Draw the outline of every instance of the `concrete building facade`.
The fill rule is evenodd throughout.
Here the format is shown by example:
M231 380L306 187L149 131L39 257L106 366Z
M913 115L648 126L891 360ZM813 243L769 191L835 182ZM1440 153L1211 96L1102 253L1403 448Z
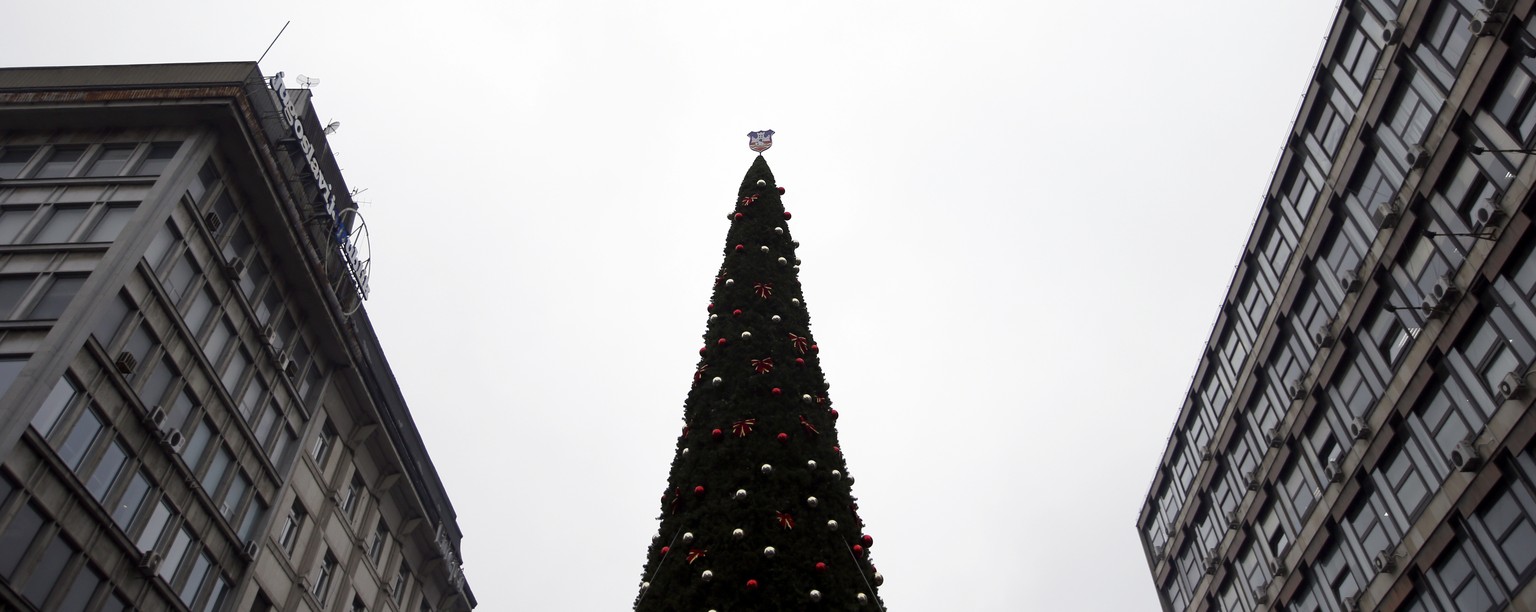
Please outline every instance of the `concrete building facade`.
M475 599L461 572L457 519L360 303L367 290L366 236L305 90L289 90L250 62L173 65L0 69L0 609L91 611L152 610L243 611L287 610L448 612L474 609Z
M1312 80L1137 522L1161 605L1167 610L1536 610L1536 413L1531 410L1536 336L1536 234L1532 227L1536 142L1536 31L1531 0L1345 0L1341 4Z

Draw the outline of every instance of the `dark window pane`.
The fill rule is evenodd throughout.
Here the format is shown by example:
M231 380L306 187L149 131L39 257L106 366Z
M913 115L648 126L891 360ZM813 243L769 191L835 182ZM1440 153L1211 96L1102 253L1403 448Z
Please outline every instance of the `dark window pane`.
M8 147L0 155L0 180L17 178L25 165L36 152L39 147Z
M86 242L111 242L117 237L135 212L135 208L131 206L113 206L106 209L96 225L86 237Z
M85 410L75 424L68 436L57 448L57 453L60 459L72 470L78 470L81 461L102 427L99 418L90 410Z
M67 176L78 160L83 156L84 148L70 147L68 148L55 148L47 160L37 171L33 178L57 178Z
M179 143L154 143L146 157L140 164L136 174L140 176L149 176L161 174L174 156L179 147Z
M42 518L29 503L21 507L4 532L0 532L0 575L9 578L13 577L20 559L27 551L30 545L39 532L43 524Z
M43 295L32 308L27 318L36 320L57 319L74 298L85 281L85 276L62 276L56 278Z
M60 380L44 401L42 406L33 419L32 426L36 429L45 437L52 433L53 428L62 412L76 395L77 391L73 383L66 377Z
M6 392L17 376L25 364L27 360L26 358L11 358L0 358L0 396L4 396Z
M34 215L37 209L36 205L22 207L6 207L0 210L0 244L12 244L16 243L21 231Z
M102 149L100 153L85 175L93 177L114 176L119 175L135 148L135 145L109 145Z
M60 537L50 543L42 556L37 562L23 590L23 596L41 607L47 599L64 568L76 552L73 547Z
M112 515L115 523L125 531L129 528L134 518L142 505L149 490L150 482L141 470L135 473L118 502L112 507Z
M0 278L0 319L8 318L32 284L36 277L32 276L8 276Z
M87 482L87 489L97 500L103 501L126 461L128 455L119 442L114 441L107 448Z
M60 603L57 609L61 612L76 612L86 610L90 599L103 580L101 574L93 567L86 567L81 570L69 587L67 595Z

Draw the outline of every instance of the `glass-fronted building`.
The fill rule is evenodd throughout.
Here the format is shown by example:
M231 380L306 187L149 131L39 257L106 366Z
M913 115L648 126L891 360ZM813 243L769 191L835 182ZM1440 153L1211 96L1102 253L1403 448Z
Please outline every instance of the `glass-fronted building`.
M0 69L0 609L94 611L149 610L244 611L290 610L463 611L476 604L459 566L460 533L454 512L390 372L362 303L368 271L351 246L360 231L343 181L304 90L287 90L250 62L236 63Z
M1341 4L1312 80L1138 519L1138 527L1162 607L1171 610L1461 610L1536 609L1536 414L1531 410L1536 344L1536 234L1531 228L1536 145L1536 29L1530 0L1345 0Z

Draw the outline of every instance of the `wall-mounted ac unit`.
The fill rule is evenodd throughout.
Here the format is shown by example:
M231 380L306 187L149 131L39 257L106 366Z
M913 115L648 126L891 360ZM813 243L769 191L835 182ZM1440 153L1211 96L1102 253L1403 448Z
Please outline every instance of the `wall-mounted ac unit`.
M1292 381L1287 388L1287 395L1292 400L1299 400L1305 397L1308 391L1308 387L1304 378L1299 378Z
M1245 477L1245 482L1246 486L1249 491L1257 491L1261 488L1262 484L1256 472L1257 471L1250 470Z
M184 441L184 435L178 429L168 429L162 431L160 435L160 442L166 446L174 450L180 448Z
M210 233L217 234L222 227L222 221L219 215L213 211L209 211L204 215L203 219L206 226Z
M1166 544L1159 544L1152 549L1152 560L1154 565L1161 562L1165 558L1166 552Z
M1344 467L1341 460L1337 459L1333 459L1328 461L1324 471L1326 478L1332 483L1338 483L1343 481L1344 477Z
M1396 558L1391 549L1383 549L1377 553L1373 559L1373 565L1378 572L1391 572L1396 570Z
M1388 229L1396 226L1401 217L1402 208L1395 199L1382 202L1372 211L1372 216L1378 229ZM1412 152L1408 156L1413 157Z
M1439 300L1444 301L1452 300L1460 295L1460 287L1455 283L1454 273L1449 272L1440 276L1432 288L1431 295Z
M1215 455L1215 450L1213 442L1212 444L1207 444L1201 447L1201 456L1202 460L1211 460Z
M252 541L247 543L246 543L242 550L243 557L248 560L255 560L261 549L259 541Z
M1496 35L1504 21L1504 15L1500 12L1490 11L1486 9L1479 9L1467 27L1468 31L1474 35L1479 37Z
M155 551L146 551L141 556L139 560L138 567L143 573L151 575L156 572L162 561L162 557L160 553Z
M1227 521L1230 529L1238 529L1243 523L1240 513L1236 510L1227 512Z
M1287 573L1287 569L1283 560L1279 559L1275 559L1268 562L1268 569L1271 575L1277 578L1282 577Z
M1421 168L1427 165L1430 157L1429 152L1421 145L1410 145L1404 157L1405 163L1411 168Z
M167 414L161 407L155 407L146 412L144 419L145 424L157 431L163 427Z
M1357 593L1341 598L1341 604L1343 612L1360 612L1361 608L1360 599L1360 593Z
M1205 573L1209 575L1214 575L1221 568L1221 559L1216 556L1216 551L1212 550L1207 553L1207 558L1205 561Z
M1314 332L1313 338L1316 344L1321 348L1327 348L1333 346L1336 340L1333 328L1336 322L1336 317L1330 317L1322 322Z
M285 376L296 383L299 375L299 369L297 363L291 358L286 355L282 355L278 362L279 367Z
M1271 581L1267 581L1254 588L1254 599L1256 603L1261 605L1268 604L1270 599L1268 591L1271 584Z
M1349 293L1358 292L1361 287L1361 281L1357 271L1351 270L1340 273L1339 278L1339 283L1343 290Z
M1421 302L1420 309L1428 318L1433 319L1440 317L1448 313L1451 309L1452 301L1438 298L1431 296L1427 296Z
M1352 439L1356 441L1363 441L1371 435L1371 430L1367 421L1362 417L1355 417L1351 422L1349 426L1349 432Z
M1523 366L1517 366L1514 371L1508 372L1498 385L1497 391L1498 395L1497 400L1501 402L1508 399L1513 398L1525 391L1529 386Z
M1503 221L1505 214L1501 204L1501 194L1496 193L1490 197L1480 201L1472 208L1469 220L1474 230L1480 230L1490 225Z
M1472 434L1457 444L1451 453L1451 463L1459 472L1475 472L1482 466L1483 458L1475 443L1476 435Z
M1265 439L1270 447L1278 447L1284 444L1284 439L1278 427L1272 427L1265 432Z
M115 367L120 373L125 375L132 374L137 366L137 358L130 352L124 351L119 353L114 362Z
M1402 32L1402 26L1398 23L1394 21L1388 22L1383 26L1382 33L1382 41L1383 45L1392 45L1397 43L1401 40Z
M224 264L223 269L226 276L229 280L238 280L243 274L246 268L246 263L242 258L237 256L230 259Z

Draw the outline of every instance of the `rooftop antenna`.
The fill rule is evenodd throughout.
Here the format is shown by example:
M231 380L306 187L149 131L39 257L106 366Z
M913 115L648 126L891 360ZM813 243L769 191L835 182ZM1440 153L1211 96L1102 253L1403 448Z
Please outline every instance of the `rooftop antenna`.
M285 25L281 28L279 32L263 53L258 59L258 65L263 60L266 55L275 44L291 22L291 20L285 22Z
M305 88L311 89L317 86L320 82L319 78L314 78L301 74L296 76L296 81Z

